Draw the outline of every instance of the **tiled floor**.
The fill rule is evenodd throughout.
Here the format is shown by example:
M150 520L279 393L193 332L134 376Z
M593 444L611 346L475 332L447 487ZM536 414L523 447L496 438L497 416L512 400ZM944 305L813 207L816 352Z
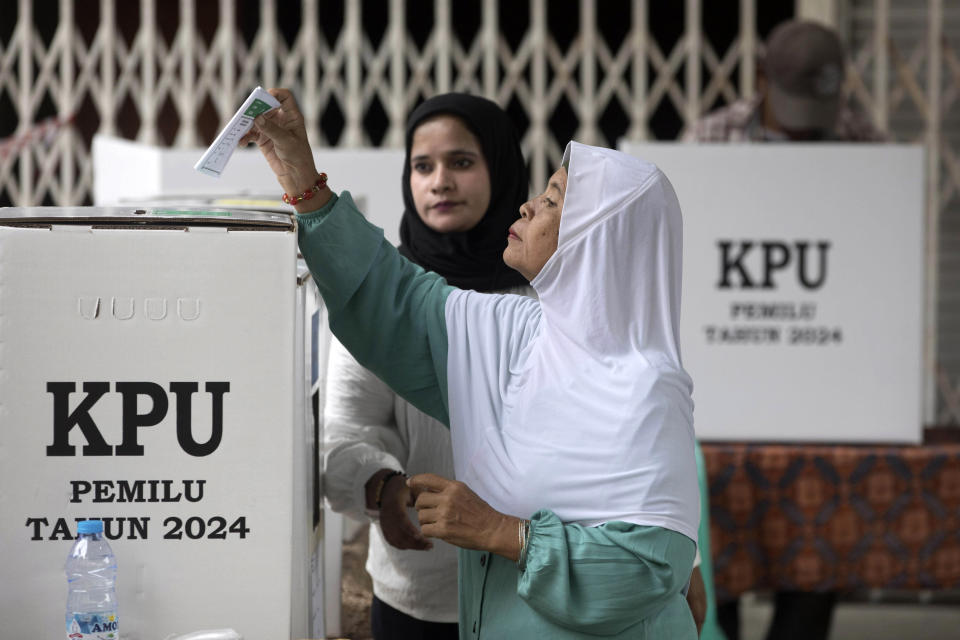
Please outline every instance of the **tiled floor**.
M960 605L865 604L841 603L836 610L830 640L960 640ZM743 599L741 606L742 640L764 640L764 635L772 613L770 602L748 596Z

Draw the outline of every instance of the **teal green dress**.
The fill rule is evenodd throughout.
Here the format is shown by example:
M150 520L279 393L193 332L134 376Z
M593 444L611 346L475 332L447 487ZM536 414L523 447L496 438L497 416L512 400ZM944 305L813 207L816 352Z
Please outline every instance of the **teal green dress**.
M503 557L487 552L460 550L459 563L460 638L580 638L587 637L681 639L696 638L696 629L684 595L695 553L695 543L684 535L667 529L615 521L592 527L563 523L549 509L530 514L531 526L524 568ZM346 191L318 211L298 216L300 248L328 308L331 330L361 364L373 371L410 403L448 425L446 299L453 289L441 277L405 260L383 236L382 230L366 222Z

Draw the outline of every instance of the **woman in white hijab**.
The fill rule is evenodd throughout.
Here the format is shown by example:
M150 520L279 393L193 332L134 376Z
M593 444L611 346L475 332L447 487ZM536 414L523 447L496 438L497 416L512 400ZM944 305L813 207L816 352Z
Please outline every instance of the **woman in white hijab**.
M682 230L678 201L666 177L652 165L614 151L570 143L545 192L521 206L519 219L511 228L504 261L529 279L541 300L460 290L405 260L357 210L348 192L335 196L317 174L299 110L288 90L272 90L282 107L259 118L246 140L256 141L286 192L314 196L296 203L300 246L328 307L331 329L355 357L404 397L451 428L457 482L427 474L410 478L423 534L460 546L460 637L549 637L696 638L696 628L682 592L694 560L699 512L690 380L681 365L678 342Z

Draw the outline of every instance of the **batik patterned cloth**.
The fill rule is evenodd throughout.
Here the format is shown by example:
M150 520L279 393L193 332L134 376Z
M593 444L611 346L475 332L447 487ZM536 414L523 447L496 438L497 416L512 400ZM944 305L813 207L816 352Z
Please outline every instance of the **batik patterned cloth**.
M873 588L896 589L960 589L960 444L924 446L837 446L730 444L703 444L710 485L711 536L718 601L730 600L743 592L760 589L817 591Z

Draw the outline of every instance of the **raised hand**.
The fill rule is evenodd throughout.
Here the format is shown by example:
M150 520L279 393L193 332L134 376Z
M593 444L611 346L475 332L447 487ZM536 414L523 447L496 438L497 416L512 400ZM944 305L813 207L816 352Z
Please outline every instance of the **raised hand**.
M257 117L251 130L241 138L239 145L244 146L252 142L256 143L284 190L292 195L301 193L313 186L319 175L316 168L306 132L304 120L293 95L288 89L272 88L268 90L280 103L280 107L267 112ZM313 206L323 203L314 202Z

